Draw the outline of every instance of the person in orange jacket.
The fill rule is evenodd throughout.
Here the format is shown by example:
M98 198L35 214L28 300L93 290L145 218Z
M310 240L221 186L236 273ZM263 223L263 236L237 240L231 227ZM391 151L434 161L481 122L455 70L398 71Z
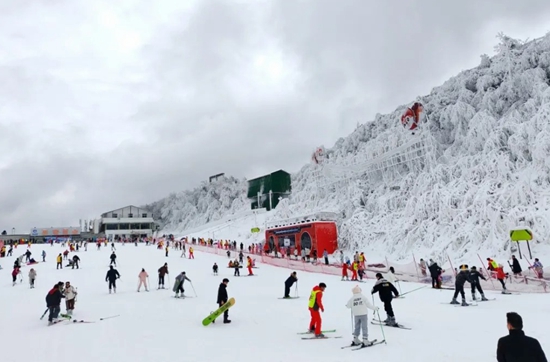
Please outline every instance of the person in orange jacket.
M308 305L311 317L309 328L310 333L314 333L316 338L323 338L325 337L321 330L322 321L321 316L319 311L324 312L324 307L322 301L323 293L326 288L326 283L319 283L319 285L314 287L311 292Z
M358 273L357 275L358 269L358 262L356 261L354 261L352 265L352 276L351 280L353 281L357 281L358 279Z
M344 279L349 280L348 273L348 265L347 263L343 263L342 266L342 282Z
M248 273L249 273L248 275L250 276L254 275L252 271L252 260L250 256L247 256L247 263Z

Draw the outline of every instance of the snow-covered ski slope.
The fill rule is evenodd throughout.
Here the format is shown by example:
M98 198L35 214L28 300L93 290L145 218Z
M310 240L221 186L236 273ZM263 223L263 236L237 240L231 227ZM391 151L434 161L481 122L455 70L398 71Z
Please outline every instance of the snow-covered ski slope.
M510 39L503 39L494 57L482 56L479 67L460 73L426 95L397 108L392 114L380 115L360 126L350 135L337 141L333 148L327 148L321 166L307 165L292 176L292 194L288 207L290 213L297 216L316 211L336 211L341 217L339 227L341 244L350 250L372 249L381 254L392 255L395 259L409 258L412 251L442 259L448 254L455 260L472 260L477 252L501 259L510 256L509 230L518 226L532 228L536 239L532 245L537 255L550 255L546 246L550 238L550 86L550 35L524 44ZM204 220L212 220L247 209L246 201L236 192L245 188L245 181L217 181L223 185L203 185L195 190L173 195L152 205L163 217L166 231L183 234L187 228L199 226ZM400 116L413 101L420 101L428 112L429 122L421 126L422 130L413 135L401 127ZM422 155L416 157L412 146L405 150L399 147L411 144L416 137L424 145ZM221 199L207 208L205 200L212 200L213 194ZM233 190L224 198L216 191L221 188Z
M120 277L117 294L108 295L105 274L108 268L110 248L99 250L90 246L87 252L78 252L83 264L80 270L56 270L54 256L63 248L34 245L31 250L38 255L43 248L49 253L47 261L34 266L38 273L35 289L30 289L27 280L28 266L23 267L24 283L11 287L10 267L15 258L2 258L0 309L0 340L4 341L1 358L3 362L73 362L121 362L170 362L176 360L195 362L223 361L228 362L284 362L290 360L329 362L357 361L362 358L379 361L458 361L463 360L486 361L495 360L496 342L500 336L506 335L505 312L516 311L523 316L525 332L539 339L544 349L550 336L547 326L547 298L543 295L503 295L488 291L487 296L497 300L469 307L456 307L448 304L453 291L421 289L393 302L397 321L413 330L384 328L387 344L356 351L339 349L351 342L351 327L350 312L344 307L356 283L340 281L338 277L299 272L298 299L282 301L283 283L291 271L263 265L254 270L257 276L233 277L233 270L226 268L227 258L196 252L195 260L184 259L173 249L168 258L153 246L117 245L117 249ZM44 296L57 281L69 281L79 289L74 318L96 322L87 324L61 323L51 326L39 318L45 308ZM307 301L311 288L321 281L328 285L324 298L323 329L338 329L330 336L342 336L342 339L304 340L297 334L308 328L309 316ZM173 298L172 290L156 290L156 270L166 262L169 266L171 284L178 272L185 271L192 282L198 297L181 300ZM218 285L225 276L230 279L228 294L236 299L236 305L230 309L231 325L217 323L204 328L200 321L215 309ZM151 292L136 292L140 268L145 268L153 285ZM379 326L369 325L370 339L384 339ZM372 280L359 284L367 297L373 284ZM220 265L219 276L213 276L210 268L215 261ZM422 285L401 283L403 293ZM186 294L194 296L192 286L185 284ZM114 316L118 317L101 321L100 318ZM375 305L382 306L376 296ZM23 252L20 246L15 255Z

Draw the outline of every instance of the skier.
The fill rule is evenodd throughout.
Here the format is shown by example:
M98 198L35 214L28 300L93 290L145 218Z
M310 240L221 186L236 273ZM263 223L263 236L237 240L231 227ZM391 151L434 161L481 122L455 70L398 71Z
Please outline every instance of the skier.
M432 281L432 288L440 289L441 287L439 280L438 280L440 275L442 271L442 268L438 266L438 264L431 259L429 259L429 267L428 267Z
M290 274L290 276L286 279L285 284L285 290L283 299L284 298L291 298L290 295L290 290L293 284L298 280L296 271L295 271Z
M190 247L189 250L189 259L194 259L194 251L193 247Z
M213 268L212 266L213 273L214 275L218 275L218 267L217 263L214 263Z
M501 265L500 263L496 269L495 269L497 281L498 279L501 284L503 289L502 290L502 294L511 294L507 291L506 286L504 280L507 276L507 273L504 272L502 263Z
M348 281L349 281L348 272L348 265L347 263L343 263L342 266L342 280L343 282L344 278Z
M366 347L371 345L374 343L368 340L368 308L376 312L380 309L371 304L366 297L362 293L360 286L355 286L352 290L353 295L346 304L346 308L350 308L354 317L354 324L355 328L353 334L354 338L352 342L351 346L361 345L361 347ZM363 338L362 343L359 339L359 335L362 329Z
M254 275L252 271L252 260L250 256L247 256L247 262L248 276L252 276Z
M470 306L466 301L464 287L465 282L469 282L473 286L472 282L469 276L468 266L464 264L459 266L460 272L456 275L455 284L455 290L453 298L450 304L456 304L454 305L460 304L456 299L459 293L460 293L462 300L462 306Z
M66 313L71 316L75 307L75 303L77 294L78 294L75 288L71 285L69 281L68 280L65 284L65 288L64 289L63 294L65 298L66 308Z
M423 276L427 276L426 268L427 269L426 263L421 257L419 264L420 270L421 268L421 273Z
M63 266L62 268L62 262L63 258L61 253L59 253L56 259L56 263L57 263L56 269L60 269L61 268L62 270Z
M111 294L111 289L113 289L115 294L116 292L116 280L121 277L120 276L119 272L111 265L106 275L105 281L107 282L108 280L109 284L108 286L109 288L109 294Z
M535 258L535 261L532 266L529 267L529 269L534 269L536 274L538 278L543 278L543 266L541 262L540 262L538 258Z
M42 261L45 262L46 260L45 261L46 256L46 252L43 250L41 254L42 258Z
M229 279L225 278L224 278L219 286L217 298L217 303L220 307L224 305L228 301L227 286L229 282ZM224 316L223 323L226 324L231 323L231 320L228 319L228 311L227 309L224 313L223 318Z
M485 296L480 284L480 278L484 280L486 280L486 278L478 272L475 266L472 266L470 271L469 278L471 282L471 288L472 298L475 302L476 298L475 293L476 289L478 290L481 295L481 301L488 301L488 300Z
M77 255L74 255L72 259L72 269L76 268L75 267L75 265L77 269L79 269L79 265L80 259Z
M142 270L138 275L139 281L137 292L140 292L140 289L143 284L145 291L148 291L147 282L148 274L143 267Z
M111 267L113 263L114 264L116 268L117 265L116 260L117 257L114 251L113 251L111 255L110 256L110 265Z
M315 333L315 338L323 338L326 336L321 333L321 329L322 321L321 316L319 310L324 313L324 307L322 301L323 293L326 288L326 283L319 283L319 285L314 287L310 295L308 306L310 312L311 318L309 326L309 333Z
M379 293L380 300L384 303L384 309L388 317L382 322L390 326L397 327L399 326L396 321L392 306L392 300L394 296L399 298L399 293L393 284L384 279L381 273L377 273L376 276L377 280L371 292L371 294Z
M115 248L114 240L111 244L111 249L112 251L116 251L116 246Z
M60 311L60 307L61 299L64 297L61 291L63 284L64 283L60 282L53 286L53 287L48 293L45 299L47 304L47 308L49 309L49 314L48 319L49 325L53 325L57 321Z
M235 260L232 265L234 269L234 276L240 276L240 270L241 266L238 261L239 260Z
M12 272L12 282L13 282L12 286L15 286L16 284L17 277L20 273L20 268L17 266L15 266Z
M184 292L185 292L184 288L183 287L185 280L186 280L190 282L192 281L187 277L185 272L182 272L182 273L177 276L176 276L174 285L173 290L176 293L175 298L180 298L179 294L181 291L181 298L185 298Z
M36 271L32 268L31 268L28 274L30 286L31 289L34 289L35 280L37 275Z
M169 274L168 269L167 263L165 263L162 267L158 269L158 281L159 279L158 285L158 289L164 289L165 282L164 279L166 274Z
M169 249L168 244L165 248L165 257L168 257L169 255Z

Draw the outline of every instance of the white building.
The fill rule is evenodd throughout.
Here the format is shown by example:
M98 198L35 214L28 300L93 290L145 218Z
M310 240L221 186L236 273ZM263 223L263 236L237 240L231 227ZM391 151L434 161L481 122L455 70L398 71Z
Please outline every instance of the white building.
M151 212L131 205L122 208L106 212L101 215L100 231L105 233L108 238L116 236L124 236L128 237L132 236L151 236L157 230L157 226Z

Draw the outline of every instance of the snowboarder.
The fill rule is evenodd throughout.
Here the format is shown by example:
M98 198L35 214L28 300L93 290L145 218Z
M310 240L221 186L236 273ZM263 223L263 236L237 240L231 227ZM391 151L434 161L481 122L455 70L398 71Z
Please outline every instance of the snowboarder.
M217 303L219 307L223 306L228 300L227 286L229 282L229 279L225 278L224 278L219 286L218 291L217 299ZM226 310L223 315L223 322L224 324L231 323L231 320L228 319L228 310Z
M323 338L326 336L321 333L321 329L322 321L321 316L319 311L324 312L324 307L322 301L323 293L326 288L326 283L319 283L319 285L314 287L310 295L309 300L308 307L310 312L311 318L309 326L309 332L314 333L316 338Z
M286 279L285 284L285 290L283 299L284 298L291 298L290 295L290 290L293 284L298 280L296 271L295 271L290 274L290 276Z
M66 308L66 312L68 315L72 315L75 305L77 293L76 289L71 285L69 281L68 280L65 284L65 288L64 289L63 294L65 298Z
M80 259L77 255L74 255L72 259L72 269L76 268L75 267L75 265L77 269L79 269L79 265Z
M49 309L49 313L48 320L49 324L47 325L52 325L58 318L60 311L60 307L61 299L64 297L61 291L63 284L64 283L60 282L53 286L53 287L48 293L45 299L47 304L47 308Z
M164 289L165 283L165 275L168 274L169 274L168 269L167 263L165 263L162 267L158 269L158 289Z
M398 326L395 317L392 305L392 301L394 296L399 298L399 293L393 284L384 279L381 273L377 273L376 276L377 280L371 292L371 294L379 293L380 300L384 303L384 309L388 317L382 322L387 325L395 327Z
M180 298L179 294L181 291L181 298L185 298L184 292L185 292L184 288L183 287L185 280L186 280L190 282L192 281L187 277L185 272L182 272L182 273L177 276L176 276L174 285L173 290L176 293L175 298Z
M108 288L109 286L109 294L111 294L111 290L113 289L115 294L116 292L116 280L121 277L120 276L119 272L111 265L106 275L105 281L109 283Z
M32 268L31 268L28 274L30 287L32 289L34 289L35 285L35 280L37 276L37 275L36 271Z
M117 257L114 251L113 251L111 255L110 256L110 265L111 267L113 263L114 264L116 268L117 265L116 260Z
M462 306L470 306L466 301L464 287L465 282L472 284L472 282L469 276L468 267L469 266L464 264L459 266L460 270L456 276L455 283L455 290L453 298L450 304L460 304L456 299L459 293L460 293L462 300Z
M469 274L469 278L471 282L471 288L472 298L475 302L476 298L475 293L476 289L478 290L481 295L481 299L482 301L486 301L488 300L485 296L480 284L480 278L484 280L486 280L486 278L478 272L475 266L472 266Z
M140 289L143 284L145 291L148 291L147 280L149 276L148 275L148 274L143 267L142 270L138 275L139 281L137 292L140 292Z
M217 263L214 263L213 268L212 266L213 273L214 275L218 275L218 267Z
M366 297L362 293L360 286L355 286L352 290L353 295L346 304L346 308L350 308L354 317L354 332L353 334L354 338L351 344L353 346L361 345L361 347L365 347L373 344L374 343L368 340L368 308L376 312L380 309L371 304ZM362 341L358 339L362 329L363 336Z
M496 357L498 362L512 362L516 361L529 362L546 362L547 360L544 352L538 340L534 338L526 336L523 330L523 321L521 316L513 311L506 314L507 320L507 327L509 331L509 335L501 338L498 340Z

